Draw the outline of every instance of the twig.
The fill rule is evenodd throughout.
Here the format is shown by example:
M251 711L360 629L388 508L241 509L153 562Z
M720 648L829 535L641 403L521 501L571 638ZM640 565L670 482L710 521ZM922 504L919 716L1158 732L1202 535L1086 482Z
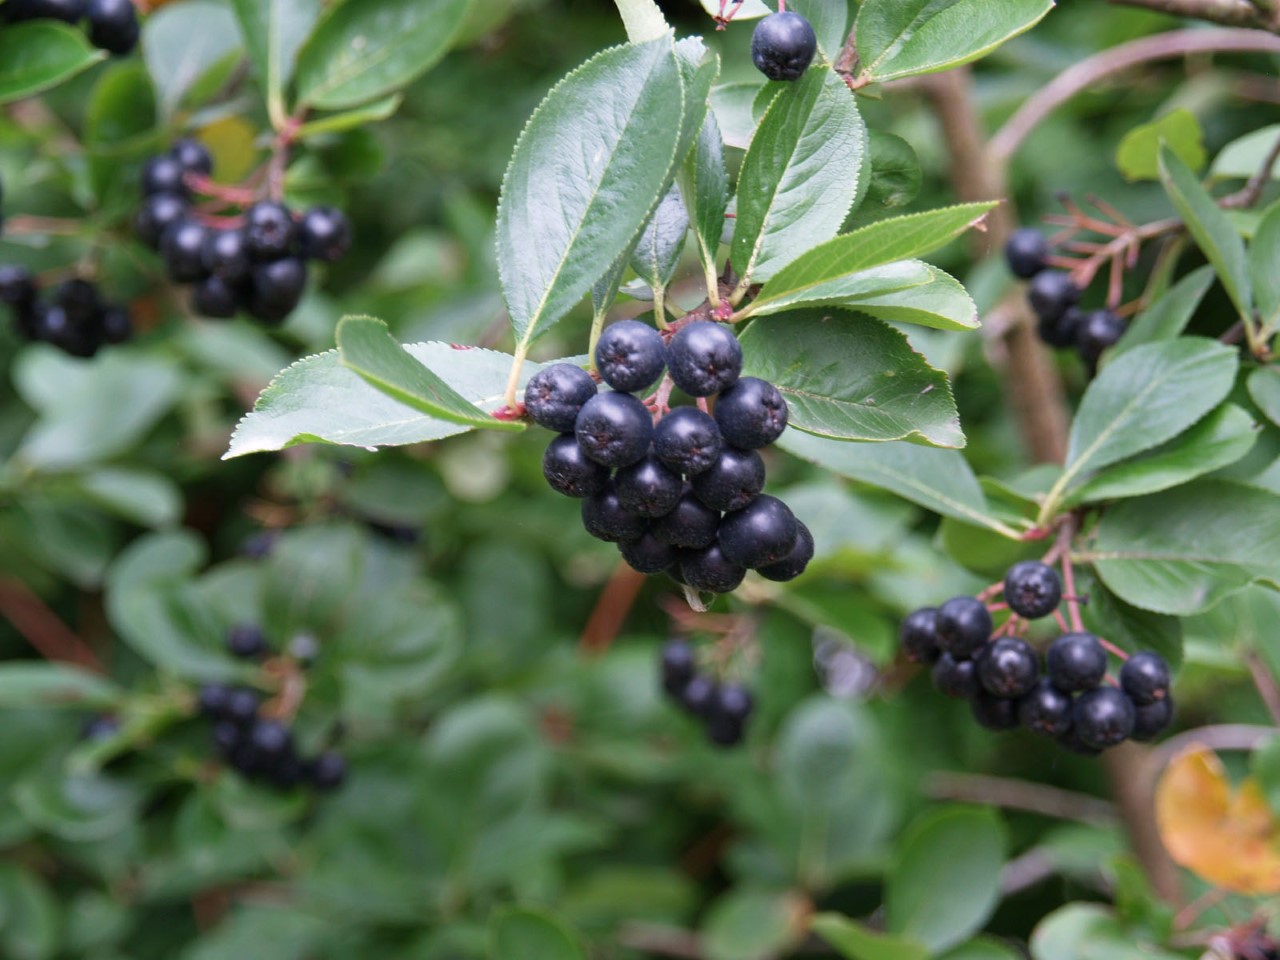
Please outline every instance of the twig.
M1118 817L1116 807L1107 801L1084 794L1032 782L986 775L945 772L931 775L925 783L925 793L936 799L987 804L1063 819L1091 823L1114 823Z
M703 960L704 956L700 940L696 934L677 928L641 922L628 922L623 925L617 934L617 942L622 947L643 953L686 960Z
M77 636L20 580L8 577L0 577L0 612L40 655L51 661L74 664L99 673L106 673L104 666L92 649Z
M1280 158L1280 138L1277 138L1259 168L1240 190L1221 199L1219 203L1223 208L1247 209L1257 204L1271 176L1272 169Z
M600 654L608 650L621 628L635 601L646 578L622 561L621 560L602 591L579 639L579 649L584 653Z
M1247 650L1244 655L1244 660L1250 671L1255 686L1271 717L1276 724L1280 727L1280 685L1255 650Z
M1002 897L1007 898L1037 885L1052 877L1058 872L1058 868L1052 856L1043 848L1036 847L1029 850L1006 864L1000 873L1000 889Z
M1111 4L1139 7L1177 16L1192 18L1213 22L1224 26L1254 28L1280 33L1280 13L1265 11L1260 5L1244 0L1108 0Z
M1269 739L1280 735L1280 730L1275 727L1239 724L1221 724L1191 729L1166 740L1150 752L1148 759L1149 768L1153 778L1178 754L1190 746L1201 745L1212 750L1235 750L1246 751L1255 749Z

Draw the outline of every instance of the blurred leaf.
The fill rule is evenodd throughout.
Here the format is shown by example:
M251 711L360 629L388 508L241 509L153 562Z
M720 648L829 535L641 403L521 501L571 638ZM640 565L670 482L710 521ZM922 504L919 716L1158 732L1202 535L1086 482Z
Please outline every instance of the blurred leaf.
M6 24L0 34L0 103L7 103L34 95L82 72L106 57L106 52L92 48L81 30L49 18L12 25Z
M845 960L928 960L932 952L924 945L908 938L874 931L851 919L835 913L816 913L810 919L810 929L834 948Z
M1255 748L1250 757L1250 769L1253 778L1257 783L1270 809L1273 818L1280 818L1280 735L1276 735Z
M328 115L308 122L299 127L298 136L300 140L329 135L363 127L369 124L386 119L396 113L404 99L402 94L395 94L355 109Z
M29 821L41 830L73 843L87 843L106 839L129 829L139 813L143 796L141 786L130 781L98 775L38 776L20 782L13 787L13 797L18 807Z
M1280 123L1259 128L1233 141L1219 151L1212 164L1210 174L1213 179L1236 179L1247 180L1255 176L1262 167L1264 161L1280 136ZM1270 173L1272 180L1280 175L1280 160L1272 166Z
M182 492L172 480L158 473L130 468L103 467L84 474L77 478L77 485L89 499L127 519L142 526L165 526L174 524L180 520L183 508Z
M273 110L282 110L284 92L293 74L298 52L320 15L320 0L232 0L232 5L249 58Z
M1053 0L866 0L860 6L855 26L862 76L876 82L945 70L980 58L1013 37L1031 28L1053 8Z
M1262 324L1273 328L1280 325L1280 272L1275 268L1280 262L1280 202L1272 204L1266 211L1253 236L1248 250L1250 278Z
M108 679L69 664L34 662L9 662L0 665L0 708L56 707L82 709L107 708L114 704L121 695L120 689Z
M14 864L0 864L0 944L4 949L5 956L17 960L52 960L58 950L62 932L62 919L57 901L43 880L33 873Z
M797 929L797 922L805 916L805 904L793 894L743 890L731 892L717 899L708 911L701 930L703 947L708 960L767 960L787 951L803 933L803 929Z
M1178 108L1149 123L1143 124L1129 131L1120 142L1116 152L1116 165L1129 182L1160 179L1158 157L1159 149L1163 143L1193 172L1201 171L1207 160L1201 126L1194 114L1183 108Z
M1131 322L1121 339L1112 350L1112 361L1124 352L1141 345L1175 338L1183 332L1214 282L1215 275L1211 266L1205 265L1189 273Z
M494 960L505 960L516 957L526 960L585 960L586 954L572 931L565 925L546 913L531 909L509 908L494 912L489 925L489 956Z
M437 63L448 50L464 20L470 0L361 0L330 7L298 52L296 76L299 104L311 107L334 110L354 107L399 90Z
M660 38L670 29L663 16L662 12L653 0L615 0L626 29L629 42L633 44L645 43Z
M822 436L844 440L896 440L906 438L936 446L959 447L965 443L946 374L932 368L912 350L902 334L882 322L843 312L810 309L793 311L754 321L741 338L746 360L743 372L773 382L788 400L790 427Z
M269 944L273 956L279 960L300 960L312 956L321 945L332 941L338 931L329 919L290 907L259 905L245 905L224 918L216 927L181 954L180 960L240 960L261 952L264 944Z
M867 134L852 92L835 72L816 68L782 89L772 101L751 142L739 175L736 216L731 251L732 265L741 278L764 282L815 244L832 239L840 229L857 193Z
M759 95L766 90L772 92L773 88L768 87L761 80L735 81L718 85L712 89L710 103L717 125L720 129L725 146L741 150L746 150L755 134L756 121L752 111L753 105Z
M208 72L231 54L241 50L241 35L234 16L227 7L212 0L188 0L158 10L144 20L141 46L162 114L167 117L172 115L190 89Z
M1182 954L1173 954L1141 941L1132 930L1126 929L1103 905L1078 903L1060 908L1041 921L1033 933L1030 944L1033 960L1177 960Z
M1021 960L1023 954L1014 948L999 941L988 938L979 938L960 945L944 954L939 960Z
M847 35L849 22L849 4L839 2L833 3L828 0L788 0L787 9L792 10L806 17L813 27L818 41L820 55L833 64L838 57ZM739 18L736 13L734 19Z

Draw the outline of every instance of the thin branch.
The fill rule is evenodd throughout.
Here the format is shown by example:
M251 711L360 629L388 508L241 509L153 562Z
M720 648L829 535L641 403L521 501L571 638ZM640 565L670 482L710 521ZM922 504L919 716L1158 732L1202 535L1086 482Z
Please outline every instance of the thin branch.
M1280 735L1280 731L1275 727L1239 724L1222 724L1192 729L1167 739L1151 752L1148 759L1153 776L1161 770L1179 753L1192 745L1201 745L1213 750L1233 750L1246 751L1254 749L1271 738Z
M1269 12L1247 0L1108 0L1111 4L1139 7L1177 16L1203 20L1230 27L1254 28L1274 32L1280 32L1280 15L1273 11Z
M1277 138L1259 168L1247 182L1243 188L1219 201L1220 205L1225 208L1248 209L1257 204L1271 176L1272 171L1280 157L1280 138Z
M93 650L69 629L47 605L20 580L8 577L0 577L0 612L40 655L51 661L74 664L99 673L105 673L105 668Z
M1280 685L1256 651L1250 650L1244 654L1244 660L1250 671L1254 683L1270 715L1275 723L1280 727Z
M986 804L1038 814L1045 816L1088 823L1115 823L1118 811L1110 802L1084 794L1032 782L986 775L944 772L932 775L926 780L924 792L935 799Z
M635 571L624 561L620 561L600 594L579 639L579 649L585 653L599 654L607 651L621 629L646 579L643 575Z

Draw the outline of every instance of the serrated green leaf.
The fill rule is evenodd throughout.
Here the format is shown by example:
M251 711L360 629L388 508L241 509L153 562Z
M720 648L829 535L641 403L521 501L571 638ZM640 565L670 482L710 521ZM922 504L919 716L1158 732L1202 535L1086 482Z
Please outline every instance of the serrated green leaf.
M923 173L916 153L911 144L899 136L870 128L869 133L869 146L870 172L867 179L864 203L872 210L880 211L909 204L918 195L922 182Z
M724 155L724 146L715 115L710 109L705 118L694 147L685 162L680 180L681 195L689 215L705 272L712 277L718 272L716 258L725 226L725 217L729 196L729 180Z
M856 43L861 65L860 76L867 81L882 82L897 78L941 71L979 59L1007 41L1031 28L1053 8L1052 0L863 0L855 23Z
M1253 235L1248 249L1249 271L1256 304L1262 324L1273 329L1280 324L1280 202L1276 202L1267 209Z
M239 23L243 40L256 74L274 110L282 109L284 92L292 77L300 48L310 33L320 14L320 0L232 0L232 8Z
M1225 214L1179 157L1166 146L1162 146L1159 153L1160 179L1174 206L1185 222L1189 232L1214 269L1241 317L1252 317L1252 295L1244 243Z
M1112 465L1082 485L1068 497L1067 503L1097 502L1144 495L1168 489L1237 462L1251 450L1257 440L1258 430L1252 416L1240 407L1227 402L1187 431L1144 455Z
M569 75L548 94L521 135L504 179L497 226L499 271L520 352L568 312L631 244L668 185L681 133L683 76L670 36L648 43L605 50ZM563 149L566 142L578 145L574 150Z
M850 6L847 2L831 2L831 0L788 0L787 8L806 17L814 29L820 53L829 62L834 63L839 55L848 33Z
M972 330L979 326L976 304L961 283L940 269L919 261L906 261L923 269L927 278L923 284L852 297L842 302L861 312L886 320L920 325L942 330Z
M11 662L0 665L0 709L56 707L83 710L108 708L117 701L123 692L108 679L82 668L66 664L39 662Z
M234 17L227 7L212 0L189 0L183 3L165 6L146 18L143 25L141 46L162 114L170 117L181 103L186 93L213 68L241 48L241 34Z
M42 20L4 26L0 33L0 103L5 103L35 95L84 71L107 56L105 51L95 50L88 42L83 31L60 22Z
M1005 830L997 814L989 809L955 807L923 814L904 834L890 867L885 886L886 927L892 932L907 935L936 952L957 945L983 926L999 900L1000 873L1004 864Z
M462 396L432 370L415 359L391 336L385 322L372 317L345 317L338 325L336 336L339 355L343 366L355 372L378 390L419 412L438 419L478 428L518 431L525 427L521 422L497 420Z
M1105 513L1099 525L1095 545L1086 555L1108 588L1135 607L1184 617L1205 610L1257 580L1280 584L1280 558L1273 546L1280 541L1280 498L1266 491L1222 480L1202 480L1156 495L1123 501Z
M1247 379L1247 389L1250 397L1264 415L1274 423L1280 426L1280 367L1272 365L1253 371Z
M1112 362L1122 353L1138 346L1179 336L1189 323L1215 278L1212 266L1205 265L1189 273L1131 322L1122 338L1111 351Z
M678 264L689 226L689 216L678 189L673 186L664 196L642 230L630 259L631 265L637 275L652 287L666 288Z
M849 960L928 960L931 954L927 947L908 938L874 931L851 919L836 913L815 913L810 920L810 930L831 946L841 956Z
M839 440L911 440L945 448L965 445L947 376L934 368L912 350L904 335L881 321L840 311L797 310L754 321L740 339L745 353L744 373L773 382L788 400L791 428Z
M1128 181L1159 180L1158 152L1162 143L1167 145L1191 171L1201 171L1207 159L1201 126L1194 114L1184 108L1179 108L1153 121L1136 127L1128 132L1121 141L1116 152L1116 165Z
M298 102L303 105L323 109L347 109L387 95L401 89L437 63L449 49L466 16L469 0L359 0L334 6L324 15L298 53L296 76Z
M507 960L518 957L522 960L585 960L585 952L572 931L560 921L545 912L522 908L508 908L496 911L490 921L488 930L489 944L488 953L491 960Z
M1256 175L1261 168L1264 161L1280 136L1280 123L1257 129L1233 141L1219 151L1212 164L1210 174L1211 179L1238 179L1247 180ZM1272 179L1280 177L1280 159L1271 168L1270 175Z
M866 143L866 132L852 92L832 70L812 69L796 82L787 85L773 98L752 140L740 171L731 259L739 276L762 282L811 247L836 236L856 197Z
M777 305L790 305L795 303L845 301L848 282L859 283L859 276L872 268L922 256L943 246L979 222L996 205L995 201L960 205L883 220L828 241L806 251L775 273L749 307L751 313L768 313ZM931 276L921 279L920 283L931 282Z

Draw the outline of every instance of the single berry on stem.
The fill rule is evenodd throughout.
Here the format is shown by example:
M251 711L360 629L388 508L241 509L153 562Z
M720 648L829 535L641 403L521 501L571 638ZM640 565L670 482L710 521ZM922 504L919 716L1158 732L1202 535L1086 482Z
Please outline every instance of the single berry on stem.
M220 229L208 231L202 256L206 271L211 275L232 283L238 283L248 277L251 265L244 232L239 229Z
M654 384L662 375L666 362L666 349L661 336L655 328L636 320L623 320L612 324L604 329L598 340L594 357L597 370L605 383L619 391L634 392Z
M727 389L740 377L743 361L742 349L734 333L723 325L707 321L695 321L679 330L669 343L667 360L669 372L675 385L687 394L694 397L707 397Z
M906 658L914 663L930 664L936 662L942 654L938 646L937 631L938 609L931 607L916 609L902 621L899 631L900 644Z
M206 274L203 257L203 253L208 231L206 227L193 220L181 220L167 228L161 239L160 251L170 278L175 282L188 283L202 280Z
M707 506L714 510L729 512L742 509L758 496L763 489L765 481L765 465L757 451L746 451L731 447L725 447L710 468L691 478L692 489L697 497Z
M1047 655L1047 675L1050 682L1059 689L1068 692L1084 691L1097 687L1106 674L1107 662L1106 653L1095 635L1081 632L1062 635L1050 645Z
M299 251L304 258L330 263L340 261L351 248L351 230L349 221L343 212L333 207L317 207L309 210L303 215L299 228Z
M1039 678L1039 661L1035 652L1025 640L1013 637L1001 637L991 642L980 658L976 661L979 680L985 690L992 695L1009 699L1018 699L1033 690Z
M1148 706L1168 697L1171 679L1168 663L1159 655L1150 651L1141 651L1130 656L1121 669L1119 679L1121 688L1137 707Z
M185 218L190 211L190 206L187 200L175 193L160 193L145 197L135 215L133 224L135 233L141 242L153 248L158 248L162 238L168 229Z
M655 456L671 468L687 476L693 476L709 468L715 463L724 444L718 423L708 414L694 407L680 407L670 411L660 420L654 429L653 443Z
M188 197L189 193L184 181L184 168L177 159L169 155L161 155L150 158L144 165L141 177L141 189L144 196L151 196L165 193Z
M1041 232L1034 228L1022 228L1012 234L1005 247L1005 257L1012 273L1017 277L1023 279L1030 279L1045 268L1050 248L1047 240Z
M705 675L695 675L684 687L679 696L679 702L686 710L695 715L704 717L710 714L718 694L716 682Z
M1037 561L1022 561L1009 568L1004 581L1004 599L1013 612L1028 619L1037 619L1048 615L1059 606L1062 595L1062 587L1058 573L1045 564Z
M585 403L598 394L597 384L586 371L570 364L560 363L544 367L527 382L524 398L525 411L539 425L560 433L570 433L574 431L576 418Z
M730 444L743 449L756 449L770 445L780 437L786 428L788 420L788 406L782 394L773 384L755 377L741 377L717 397L714 416L723 438Z
M632 465L619 468L614 478L614 485L623 508L636 515L648 518L662 517L673 510L683 494L684 484L679 474L672 471L650 454Z
M1071 728L1074 703L1070 694L1059 689L1046 680L1042 680L1018 702L1018 712L1020 723L1034 733L1053 738L1062 736Z
M1082 742L1095 749L1105 749L1115 746L1128 738L1134 729L1136 718L1134 705L1122 691L1105 684L1080 695L1073 709L1073 725Z
M325 751L314 758L306 767L307 778L316 789L322 791L333 791L342 785L346 777L347 767L345 759L339 754L333 751Z
M553 439L546 449L542 461L543 475L552 489L568 497L583 498L598 493L604 489L608 482L610 474L608 468L588 458L572 434L561 434Z
M247 245L251 256L260 261L274 260L290 255L297 237L298 229L290 211L281 203L264 201L255 204L248 209L245 215L245 230Z
M208 149L198 140L189 137L177 140L171 147L169 153L179 164L185 172L208 176L212 174L213 166L213 159ZM99 0L104 3L120 2L132 7L132 0Z
M588 497L582 501L581 514L584 527L590 535L607 542L624 542L637 540L645 533L647 521L623 509L613 486L610 482L601 492Z
M780 561L790 554L795 545L798 532L798 524L794 515L784 502L773 496L761 495L741 510L729 513L721 521L718 537L721 550L730 561L748 569L754 569Z
M1081 292L1069 275L1063 271L1046 270L1037 274L1031 281L1028 288L1028 299L1033 310L1039 318L1050 321L1056 320L1079 301Z
M752 60L757 69L769 79L776 81L793 81L799 79L811 64L817 49L817 39L813 27L805 17L793 11L785 11L766 16L756 25L751 44Z
M1097 310L1088 313L1082 319L1076 331L1076 343L1079 354L1091 370L1095 370L1102 353L1120 340L1127 328L1125 321L1110 310Z
M991 614L980 600L969 596L954 597L943 603L939 609L937 621L937 636L940 649L958 659L970 658L982 648L990 638L993 628Z

